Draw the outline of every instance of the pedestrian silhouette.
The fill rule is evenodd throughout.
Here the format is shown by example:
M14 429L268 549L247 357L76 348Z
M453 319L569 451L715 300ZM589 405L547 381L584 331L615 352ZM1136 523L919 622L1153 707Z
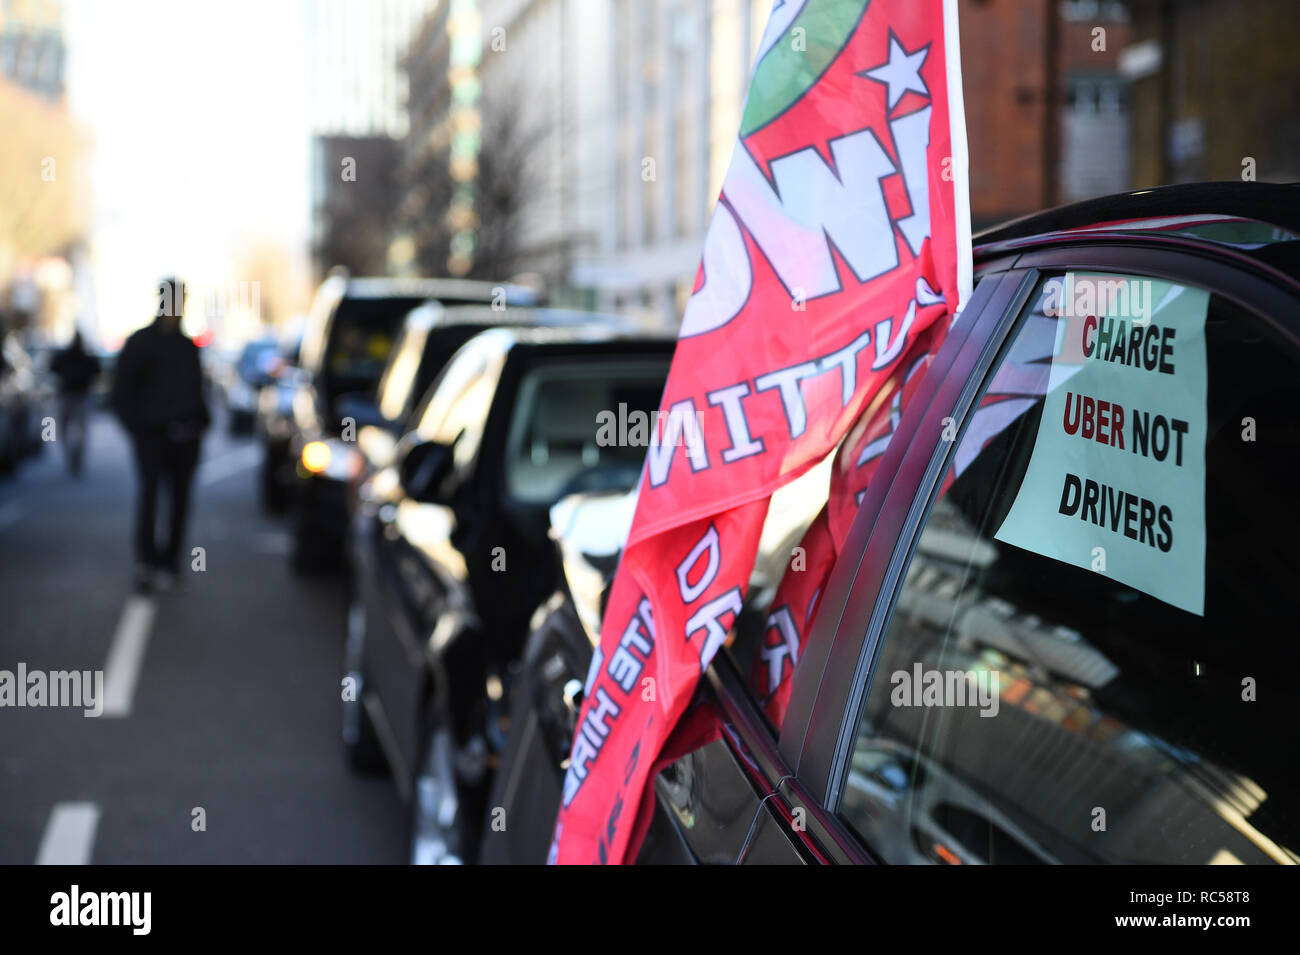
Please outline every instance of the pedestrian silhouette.
M193 475L198 460L201 436L211 421L204 395L198 347L180 329L185 299L184 283L172 277L159 282L156 321L132 334L123 347L117 363L111 404L133 442L139 480L135 527L136 588L141 591L176 587ZM165 540L159 544L156 531L157 501L161 485L168 490L170 511Z
M68 346L56 354L51 363L51 371L59 380L60 420L69 474L79 478L83 467L89 392L100 372L99 361L86 351L81 334L77 330Z

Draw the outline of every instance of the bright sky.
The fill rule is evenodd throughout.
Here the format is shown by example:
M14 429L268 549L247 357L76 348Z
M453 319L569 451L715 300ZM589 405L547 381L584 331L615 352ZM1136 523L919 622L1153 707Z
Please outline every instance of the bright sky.
M94 299L98 323L106 338L144 323L152 314L153 283L163 274L179 274L197 287L238 281L237 264L250 239L260 237L282 242L297 255L305 256L309 230L309 133L303 8L298 0L70 0L66 6L68 96L71 109L92 138L94 288L81 291ZM82 319L92 326L91 307L84 307Z

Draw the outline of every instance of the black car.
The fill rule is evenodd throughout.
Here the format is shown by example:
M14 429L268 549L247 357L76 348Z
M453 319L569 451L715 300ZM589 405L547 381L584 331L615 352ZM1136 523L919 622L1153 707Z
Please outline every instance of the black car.
M505 327L482 331L457 351L411 418L413 428L399 441L393 466L378 471L363 485L353 522L350 548L355 587L349 616L344 709L344 742L350 761L359 768L388 766L412 808L412 860L433 862L473 857L492 767L504 742L501 720L510 680L533 609L558 583L553 546L547 537L549 508L562 496L585 490L630 489L639 477L645 448L601 438L600 413L648 413L658 406L674 346L673 338L587 325L576 329Z
M222 386L222 399L227 411L227 426L232 434L243 434L251 431L255 423L261 389L275 380L274 374L281 359L279 342L273 337L264 337L247 342L227 371Z
M41 421L50 398L49 389L43 386L37 374L34 363L15 335L0 330L0 474L12 472L23 460L39 453L45 447L41 437Z
M493 327L573 327L596 324L613 329L630 329L630 325L621 318L565 309L515 307L504 309L475 305L448 306L431 301L413 310L406 318L376 389L374 402L355 395L344 402L345 410L359 422L366 422L357 429L355 451L344 469L350 475L348 498L349 509L356 505L357 490L377 471L392 464L399 438L411 428L416 407L457 350L480 332Z
M718 738L671 763L655 780L656 813L639 860L738 863L1292 863L1300 861L1300 794L1292 757L1297 745L1300 592L1294 584L1300 518L1295 489L1300 452L1300 187L1247 183L1169 187L1065 207L977 236L975 292L905 403L820 596L782 719L771 719L757 680L764 635L738 625L725 650L714 656L688 713L717 722ZM547 602L527 642L503 760L489 801L510 820L507 830L483 826L482 860L542 863L550 841L599 613L601 582L613 571L609 554L588 561L570 547L565 587ZM1144 294L1122 336L1108 309L1074 308L1062 291L1094 278L1127 295Z
M330 566L341 558L347 520L345 491L354 457L348 453L361 422L355 417L372 398L406 314L431 299L446 304L484 303L500 307L536 305L536 292L519 286L465 280L433 279L356 278L332 275L321 284L311 309L301 349L302 378L293 401L292 427L284 446L297 480L292 492L295 506L292 558L294 567L301 570Z
M295 463L288 449L294 434L294 399L307 378L300 368L301 335L289 334L279 342L274 358L270 361L269 378L258 391L254 425L255 436L264 448L257 478L260 504L267 513L279 513L288 506L297 479Z

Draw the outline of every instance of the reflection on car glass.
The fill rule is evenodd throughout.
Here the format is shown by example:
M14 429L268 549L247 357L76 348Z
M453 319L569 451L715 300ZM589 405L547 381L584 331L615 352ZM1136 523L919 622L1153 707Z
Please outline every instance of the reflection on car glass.
M1205 327L1204 497L1205 529L1204 614L1126 583L1098 562L1059 560L996 535L1024 484L1046 423L1034 370L1044 353L1043 317L1031 311L990 381L1007 390L979 408L1025 398L1028 406L991 427L967 427L916 544L874 662L838 810L876 855L886 862L1241 863L1299 861L1300 822L1294 770L1297 650L1289 635L1299 610L1290 554L1300 529L1293 488L1300 461L1292 412L1300 395L1294 360L1252 315L1211 296ZM1043 461L1058 468L1072 450L1068 444ZM1189 590L1199 582L1182 576L1178 584ZM1160 395L1140 395L1153 406Z

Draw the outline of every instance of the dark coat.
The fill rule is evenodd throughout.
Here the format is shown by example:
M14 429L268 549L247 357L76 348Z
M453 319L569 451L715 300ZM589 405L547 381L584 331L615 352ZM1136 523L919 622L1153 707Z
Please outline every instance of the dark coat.
M73 345L56 353L51 363L50 370L60 379L60 393L67 395L84 395L89 391L100 371L99 361L82 348Z
M112 406L125 427L135 436L165 435L175 440L196 439L211 421L204 394L199 350L192 340L179 331L169 331L160 320L131 334L123 347L117 362L111 399Z

